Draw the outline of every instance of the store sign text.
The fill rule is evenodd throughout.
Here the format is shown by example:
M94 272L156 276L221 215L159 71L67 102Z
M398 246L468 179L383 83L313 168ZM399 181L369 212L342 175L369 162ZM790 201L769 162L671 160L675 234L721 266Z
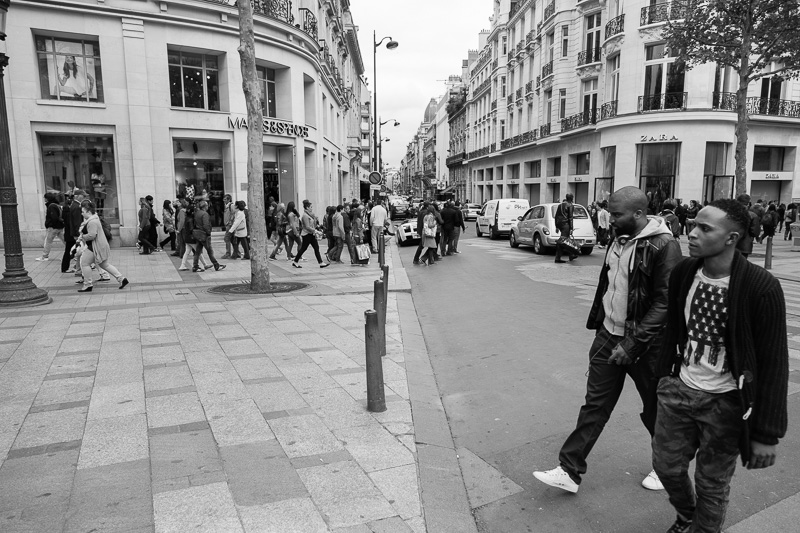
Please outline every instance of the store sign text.
M640 142L662 142L677 141L679 140L675 135L669 136L665 134L662 134L656 137L645 135L640 136Z
M264 119L262 130L264 134L273 134L294 136L304 138L309 137L309 131L307 126L301 126L283 122ZM239 117L235 119L228 116L228 127L234 129L248 129L247 119Z

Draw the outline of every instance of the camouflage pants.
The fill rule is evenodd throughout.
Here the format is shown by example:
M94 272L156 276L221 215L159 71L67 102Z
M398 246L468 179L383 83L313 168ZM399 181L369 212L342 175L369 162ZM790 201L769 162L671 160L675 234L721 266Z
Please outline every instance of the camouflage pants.
M741 409L736 391L720 394L713 394L693 389L684 384L680 378L666 377L659 382L656 426L653 438L653 466L669 496L670 502L682 518L693 520L692 533L719 533L724 522L729 498L731 480L739 453L738 444L741 427ZM696 467L694 487L688 473L689 463L696 457Z

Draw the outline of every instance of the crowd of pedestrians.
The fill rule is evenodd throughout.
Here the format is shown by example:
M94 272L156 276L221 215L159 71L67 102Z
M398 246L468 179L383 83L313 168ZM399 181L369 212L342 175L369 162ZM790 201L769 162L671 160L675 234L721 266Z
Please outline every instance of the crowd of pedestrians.
M419 208L416 224L416 231L420 238L419 244L413 260L413 265L433 266L445 256L449 256L462 253L457 249L460 236L466 229L462 212L453 201L445 201L440 209L439 203L424 201Z
M738 248L745 238L769 237L771 229L756 231L749 197L717 200L700 209L696 202L687 207L695 212L675 213L680 201L669 201L660 216L648 216L648 198L639 188L625 187L612 194L608 201L608 223L611 230L593 304L586 326L596 332L589 354L585 402L579 411L576 427L562 445L555 469L533 472L536 480L575 494L587 472L587 459L616 405L628 375L632 378L642 401L641 419L650 436L652 470L641 483L648 490L665 490L677 515L667 533L720 533L725 519L731 481L738 457L748 469L765 468L775 464L776 446L787 430L788 351L784 294L778 281L766 270L749 262ZM681 217L685 213L689 256L683 259L678 241L683 232ZM695 461L694 484L689 475L689 463ZM598 210L598 226L605 216ZM779 210L767 207L764 214ZM773 225L779 228L778 214Z

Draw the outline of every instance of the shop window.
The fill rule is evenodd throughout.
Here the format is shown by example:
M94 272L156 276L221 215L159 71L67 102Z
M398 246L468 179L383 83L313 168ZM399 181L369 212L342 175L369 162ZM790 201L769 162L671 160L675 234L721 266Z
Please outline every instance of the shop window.
M275 70L270 68L262 67L257 67L257 74L262 96L261 105L262 103L262 116L276 119L276 95Z
M224 169L222 153L223 143L212 141L185 139L173 141L174 164L176 188L176 197L196 200L203 199L209 202L209 213L213 226L222 226L224 188ZM235 191L226 191L236 197Z
M561 157L555 157L553 158L548 158L548 176L561 176Z
M536 178L540 178L541 176L541 160L536 160L531 163L531 176L529 177Z
M639 165L640 187L646 194L648 198L648 214L657 214L662 211L663 202L667 199L673 197L675 177L677 168L678 148L678 143L660 143L639 145L640 152Z
M171 106L211 110L220 111L219 90L219 57L212 55L201 54L172 50L168 50L169 75L171 98Z
M576 175L588 175L590 172L590 152L574 154L575 172Z
M86 191L88 199L94 202L100 216L110 223L119 224L119 214L118 191L114 152L113 136L40 135L45 188L47 192L64 192L76 188Z
M785 147L763 146L755 146L753 160L753 171L765 171L780 172L784 170Z
M616 146L602 148L603 166L603 177L595 178L595 200L598 202L607 201L614 189L614 185L616 150Z
M44 36L35 36L41 89L41 98L46 99L68 101L103 102L103 88L99 45L97 40L67 39Z

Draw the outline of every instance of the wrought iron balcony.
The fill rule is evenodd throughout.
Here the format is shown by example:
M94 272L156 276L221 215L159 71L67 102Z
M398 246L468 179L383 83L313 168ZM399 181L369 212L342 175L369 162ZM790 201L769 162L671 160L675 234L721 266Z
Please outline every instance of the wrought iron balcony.
M665 2L647 6L641 8L641 16L640 25L642 26L685 18L688 11L688 4L684 1L679 0L677 1Z
M561 120L561 131L565 132L586 126L596 124L597 122L599 112L597 108L589 109L577 114L565 118Z
M530 46L534 43L535 32L536 31L532 30L527 33L526 38L526 46Z
M541 80L545 79L553 74L553 68L554 60L553 62L552 60L544 65L543 65L542 69Z
M294 24L294 17L292 13L292 4L291 0L251 0L254 14L260 15L279 20L290 24Z
M551 123L547 123L540 126L539 131L539 138L543 138L549 136L551 132Z
M300 8L299 13L301 24L301 29L309 35L316 41L318 37L318 32L317 19L311 10L304 8Z
M624 32L624 24L625 14L622 14L608 22L605 27L605 39L608 39L614 36Z
M545 7L543 14L543 20L546 21L555 14L555 0L553 0L549 5Z
M456 154L447 158L446 160L446 164L447 166L451 166L453 164L458 163L462 161L466 158L466 154L465 152L461 152L461 153Z
M498 65L498 59L494 59L492 63L492 70L497 69Z
M523 97L523 90L524 89L520 88L515 91L515 96L516 100L521 100Z
M491 109L492 111L496 111L497 107L497 100L493 100L491 104Z
M618 100L613 101L604 103L600 109L600 120L603 120L617 116Z
M512 147L512 138L509 138L501 140L501 150L506 149Z
M537 76L536 81L536 89L538 90L541 86L541 76Z
M649 112L669 110L685 110L688 93L683 92L681 93L669 93L649 95L644 95L639 97L638 112Z
M526 95L529 94L531 94L533 91L533 81L528 81L525 86L525 91Z
M746 100L746 107L748 115L764 115L794 118L800 118L800 101L796 101L776 99L770 99L758 97L748 97ZM725 93L715 92L713 96L713 108L723 110L736 111L737 99L736 93Z
M577 63L579 67L580 66L600 62L601 58L601 48L592 48L581 51L578 55L578 59Z

